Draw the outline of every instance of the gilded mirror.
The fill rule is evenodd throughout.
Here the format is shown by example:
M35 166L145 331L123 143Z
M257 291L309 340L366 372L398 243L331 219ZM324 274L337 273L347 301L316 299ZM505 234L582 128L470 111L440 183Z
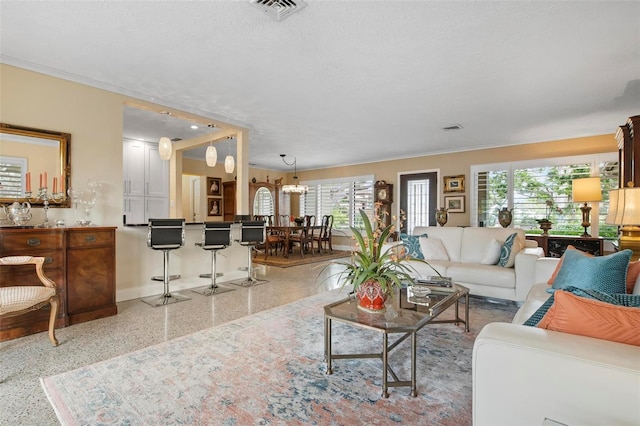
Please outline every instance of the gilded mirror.
M49 196L55 191L57 195L54 199L49 201L49 207L70 207L70 201L65 189L69 189L70 179L70 149L71 135L67 133L32 128L8 124L0 122L0 204L10 204L17 200L24 200L31 189L31 195L28 199L31 205L40 206L44 205L43 197L38 197L40 193L39 188L46 185Z

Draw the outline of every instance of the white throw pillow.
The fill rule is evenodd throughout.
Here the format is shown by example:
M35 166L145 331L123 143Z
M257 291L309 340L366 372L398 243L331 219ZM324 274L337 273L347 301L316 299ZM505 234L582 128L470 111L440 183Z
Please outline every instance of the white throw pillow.
M419 243L425 260L442 261L449 261L449 257L447 252L443 244L441 239L437 238L431 238L419 237Z
M481 264L492 265L496 265L500 259L500 255L502 247L502 243L496 239L492 239L488 245L483 258L481 261Z

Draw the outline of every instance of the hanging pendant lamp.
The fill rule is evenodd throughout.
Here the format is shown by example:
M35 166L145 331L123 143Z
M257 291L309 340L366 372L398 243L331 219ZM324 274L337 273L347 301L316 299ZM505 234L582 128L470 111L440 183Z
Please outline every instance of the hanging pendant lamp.
M171 140L167 137L161 137L158 148L159 152L159 155L162 160L170 160L172 153L172 145ZM161 112L165 117L164 119L165 131L166 129L167 116L171 115L171 113L166 111Z
M207 147L205 155L206 162L209 167L215 167L217 162L217 151L215 147L214 147L211 142L210 146Z
M228 142L229 146L229 154L226 156L224 164L225 164L225 169L226 173L233 173L235 166L235 162L234 158L230 153L230 142ZM228 140L231 139L229 136Z
M300 185L298 181L297 170L297 158L294 157L293 163L288 163L285 159L286 154L280 154L281 157L284 163L290 166L293 165L294 167L294 172L293 181L295 182L294 186L289 184L282 187L282 191L285 193L302 194L306 194L308 191L308 185Z

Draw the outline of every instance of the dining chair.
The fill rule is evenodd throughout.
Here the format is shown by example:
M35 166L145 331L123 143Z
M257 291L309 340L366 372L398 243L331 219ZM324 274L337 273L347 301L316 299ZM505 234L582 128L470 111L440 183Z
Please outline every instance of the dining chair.
M311 220L307 220L307 216L305 216L305 221L301 232L289 235L289 245L288 249L292 251L294 245L299 245L301 258L304 258L305 252L310 254L315 256L313 248L314 234L316 227Z
M50 305L50 310L48 330L48 335L53 346L58 346L58 341L55 335L55 324L58 308L57 288L54 282L45 275L43 268L45 257L19 256L9 256L0 258L0 265L9 266L13 266L33 264L37 275L43 286L25 286L27 285L0 287L0 323L2 318L21 315L45 307L43 306Z
M327 246L330 254L332 251L332 237L333 215L323 215L320 227L317 234L314 236L314 240L317 242L318 252L321 253L327 250Z

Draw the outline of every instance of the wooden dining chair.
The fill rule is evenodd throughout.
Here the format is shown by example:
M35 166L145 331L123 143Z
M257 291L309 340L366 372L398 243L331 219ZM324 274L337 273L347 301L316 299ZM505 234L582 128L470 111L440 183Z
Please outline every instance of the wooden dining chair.
M305 221L302 228L301 232L289 235L289 245L288 249L292 251L294 245L299 245L301 258L304 258L305 253L309 252L315 256L313 248L314 234L317 226L310 224L314 222L307 220L307 217L305 215Z
M324 251L329 250L329 253L332 253L332 237L333 215L324 215L322 218L321 224L318 232L314 235L314 239L317 243L318 252L321 253Z

